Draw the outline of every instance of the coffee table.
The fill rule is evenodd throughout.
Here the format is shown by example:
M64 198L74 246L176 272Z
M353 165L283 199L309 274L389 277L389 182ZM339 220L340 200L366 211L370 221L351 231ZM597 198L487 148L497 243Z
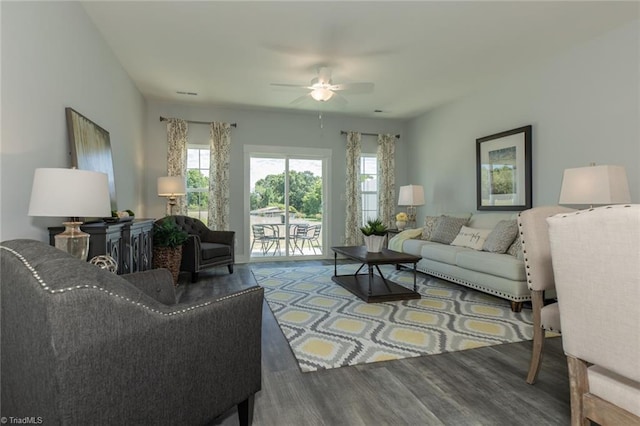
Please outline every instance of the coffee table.
M410 299L420 299L421 295L417 292L416 275L416 264L420 259L420 257L385 249L378 253L367 252L366 246L331 247L334 252L334 274L332 280L363 300L368 303ZM385 278L378 266L388 264L397 265L406 264L413 264L413 290ZM338 275L337 266L337 259L338 253L350 259L362 262L360 268L353 274ZM359 273L367 265L367 274ZM373 274L375 269L378 274Z

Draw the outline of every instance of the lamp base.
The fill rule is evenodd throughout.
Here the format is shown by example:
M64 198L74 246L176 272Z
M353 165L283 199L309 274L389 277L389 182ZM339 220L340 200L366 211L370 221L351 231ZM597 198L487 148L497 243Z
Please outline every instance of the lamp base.
M86 261L89 249L89 244L90 234L84 232L80 229L80 225L84 222L62 222L66 229L62 233L55 235L55 247L81 260Z
M408 219L407 222L407 227L411 229L417 228L416 227L417 223L416 222L416 216L417 208L414 206L407 206L407 215Z

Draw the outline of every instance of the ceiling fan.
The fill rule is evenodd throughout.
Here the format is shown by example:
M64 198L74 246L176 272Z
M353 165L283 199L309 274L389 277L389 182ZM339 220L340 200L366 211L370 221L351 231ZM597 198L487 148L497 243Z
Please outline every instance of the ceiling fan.
M275 83L271 83L272 86L287 87L310 90L309 93L293 101L292 104L298 103L307 98L310 97L319 102L326 102L332 99L336 99L346 104L346 99L337 92L348 92L353 94L358 93L368 93L373 91L374 84L369 82L350 83L340 84L333 84L331 77L331 69L327 67L320 67L318 71L318 76L312 79L310 85L285 84Z

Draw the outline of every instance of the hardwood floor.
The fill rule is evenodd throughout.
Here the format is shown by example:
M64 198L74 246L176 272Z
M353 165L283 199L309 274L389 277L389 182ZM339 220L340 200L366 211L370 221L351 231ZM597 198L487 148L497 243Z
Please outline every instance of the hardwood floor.
M570 421L569 388L566 363L559 338L547 338L541 371L536 385L528 385L525 381L530 358L531 342L520 342L451 353L354 366L308 373L302 373L266 301L263 308L263 363L262 390L256 395L253 425L524 425L568 425ZM217 268L209 272L203 272L198 283L190 284L188 275L181 275L178 295L181 302L193 301L206 296L224 294L256 284L250 268L326 263L333 263L326 261L237 264L233 275L228 274L226 268ZM238 425L237 411L234 407L211 424L217 425Z

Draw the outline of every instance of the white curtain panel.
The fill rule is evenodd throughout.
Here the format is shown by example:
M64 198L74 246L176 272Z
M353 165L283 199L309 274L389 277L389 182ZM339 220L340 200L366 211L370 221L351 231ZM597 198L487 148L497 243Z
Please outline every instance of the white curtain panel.
M229 180L231 131L229 123L215 122L210 123L210 165L209 186L208 209L208 227L217 230L229 230Z
M187 160L187 136L188 130L187 121L180 119L171 118L167 120L167 138L168 142L167 165L167 176L186 176ZM183 215L187 215L187 205L186 196L178 196L176 199L176 204L173 210L173 214ZM171 210L167 202L166 210L166 214L170 216Z
M360 169L361 147L361 133L357 132L347 132L346 162L346 208L345 231L345 245L350 246L363 245L363 239L362 234L359 229L362 225L361 218L362 214L361 191Z
M378 141L377 155L378 163L378 173L379 183L378 187L379 201L379 214L381 221L389 227L393 227L395 223L395 136L390 134L378 134Z

